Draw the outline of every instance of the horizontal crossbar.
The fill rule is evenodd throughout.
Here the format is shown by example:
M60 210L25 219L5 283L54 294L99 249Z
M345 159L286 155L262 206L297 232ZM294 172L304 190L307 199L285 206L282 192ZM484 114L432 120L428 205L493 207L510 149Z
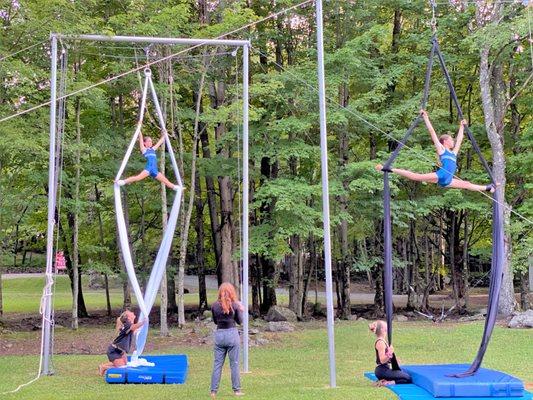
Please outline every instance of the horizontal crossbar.
M147 37L141 36L119 36L97 35L66 35L58 33L53 33L50 35L65 40L79 40L92 41L115 42L147 43L170 44L199 45L203 44L208 45L242 46L250 46L251 42L248 40L236 40L214 39L182 38Z

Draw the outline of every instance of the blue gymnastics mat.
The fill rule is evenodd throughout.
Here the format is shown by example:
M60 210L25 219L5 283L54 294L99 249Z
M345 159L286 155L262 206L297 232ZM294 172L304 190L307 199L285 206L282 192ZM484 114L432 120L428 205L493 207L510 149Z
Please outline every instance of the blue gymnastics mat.
M387 386L386 388L396 394L399 400L434 400L437 398L424 389L414 384L403 384L401 385L395 385ZM533 400L533 394L525 391L522 397L501 397L498 399L530 400ZM461 397L460 400L494 400L494 397ZM363 374L368 379L375 382L377 379L374 373L370 372L367 372Z
M105 380L109 383L115 383L124 384L133 383L156 384L183 384L186 380L188 372L188 360L186 355L142 355L141 358L145 358L147 361L156 364L152 367L142 366L144 367L138 367L112 368L106 371ZM130 361L130 356L127 360Z
M451 377L447 375L456 374L465 371L469 368L469 365L463 364L444 364L442 365L413 365L402 366L402 369L412 377L414 384L424 389L430 393L435 397L441 397L448 398L453 397L494 397L499 398L516 397L518 398L523 397L524 387L522 381L512 376L499 371L481 368L474 375L462 378Z

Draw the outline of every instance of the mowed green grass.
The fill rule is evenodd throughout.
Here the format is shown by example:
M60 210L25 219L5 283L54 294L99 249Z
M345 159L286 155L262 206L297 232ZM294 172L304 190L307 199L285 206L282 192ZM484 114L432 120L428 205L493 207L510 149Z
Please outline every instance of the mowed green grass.
M8 314L15 313L38 313L40 302L45 281L45 277L30 277L28 278L2 279L3 291L3 299L4 313ZM72 298L69 277L64 275L60 275L55 277L54 292L54 309L57 311L67 311L71 309L72 305ZM86 305L89 312L98 310L102 310L106 308L105 289L90 289L87 284L88 279L84 276L83 281L83 292ZM121 284L116 281L116 277L109 280L111 281L110 298L112 309L121 308L123 303L123 294ZM199 300L199 296L196 289L191 293L184 295L186 305L197 305ZM217 294L215 290L207 290L209 304L216 300ZM278 304L288 304L288 296L278 296ZM155 305L158 306L160 298L157 295ZM136 304L135 297L132 291L132 302Z
M252 348L250 355L251 374L242 375L243 389L248 399L396 399L390 391L373 387L363 376L363 372L372 369L374 361L373 340L365 322L341 322L336 324L337 389L328 388L329 379L326 329L304 329L302 324L297 332L280 335L280 339L260 348ZM104 360L104 356L71 356L63 355L54 357L55 375L41 379L17 393L0 395L1 399L115 399L137 398L144 399L208 399L212 357L212 349L208 346L196 347L178 347L171 352L188 354L190 365L189 377L185 385L108 385L96 373L96 366ZM395 324L395 349L405 363L468 363L475 355L483 327L482 323L451 324L434 325L429 323L408 322ZM497 326L483 366L501 370L514 375L528 382L533 382L533 371L528 367L533 356L533 330L512 330ZM34 377L38 367L38 356L0 357L0 393L10 390ZM223 376L219 398L233 398L229 378L229 372L226 366ZM173 335L181 335L179 331L173 331Z
M373 338L364 322L353 322L337 322L336 327L337 389L328 389L329 378L326 329L324 323L299 324L296 332L280 335L268 345L251 349L250 358L251 373L242 376L247 399L396 399L387 389L375 389L363 376L363 372L374 368ZM42 378L15 394L2 394L32 379L37 373L39 359L35 356L2 356L0 348L0 399L118 399L139 397L143 399L197 399L208 398L213 349L208 346L183 346L174 348L171 353L184 353L189 356L190 368L188 382L182 386L148 385L107 385L96 373L96 366L105 360L105 356L59 355L53 357L56 375ZM405 363L467 363L474 358L483 329L482 322L458 324L448 323L437 325L427 322L395 323L395 349ZM512 330L497 326L483 365L513 374L527 382L533 382L533 372L530 367L533 354L533 330ZM14 313L36 313L38 309L44 278L4 279L4 311L14 317ZM55 296L55 310L69 310L71 305L70 285L67 277L61 275L57 280ZM113 328L85 326L76 333L64 328L57 332L62 341L79 341L80 335L90 335ZM84 289L89 310L102 310L105 306L104 291ZM39 336L41 332L16 332L0 334L7 340L23 340ZM233 398L229 378L229 371L225 369L219 398ZM119 308L122 303L122 288L113 288L111 296L113 306ZM186 302L194 305L197 301L197 293L186 295ZM185 332L173 329L172 336L185 336ZM209 296L211 302L217 293L210 291ZM158 335L154 329L150 337Z
M31 277L27 278L2 279L3 291L3 299L4 313L8 314L13 313L34 313L38 312L43 289L45 281L45 277ZM72 305L72 298L69 278L64 275L56 276L54 287L54 309L57 311L67 311L71 309ZM105 309L106 304L105 289L100 289L96 290L90 289L86 283L87 279L84 278L83 289L84 298L88 311L92 311ZM118 308L122 307L123 301L123 295L122 288L114 284L110 291L110 299L112 308ZM185 302L188 304L198 304L198 293L185 294ZM208 291L208 301L213 301L216 297L216 291ZM135 304L135 297L132 292L132 300ZM159 303L159 295L156 301L157 306Z

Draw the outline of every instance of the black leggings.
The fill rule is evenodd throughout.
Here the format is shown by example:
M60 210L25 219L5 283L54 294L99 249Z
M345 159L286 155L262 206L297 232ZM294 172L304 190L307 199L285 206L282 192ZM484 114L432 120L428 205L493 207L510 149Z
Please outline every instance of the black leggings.
M375 372L376 377L380 380L394 381L397 384L409 384L413 382L409 374L401 370L394 370L390 369L388 365L384 364L381 364L376 367Z

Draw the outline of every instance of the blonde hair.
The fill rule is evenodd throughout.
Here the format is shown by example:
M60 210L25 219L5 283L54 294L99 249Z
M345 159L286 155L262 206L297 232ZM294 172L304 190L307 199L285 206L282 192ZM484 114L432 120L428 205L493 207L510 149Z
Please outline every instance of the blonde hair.
M128 310L126 310L122 312L119 318L120 318L120 320L123 324L129 321L128 316L128 315L130 311Z
M381 336L387 328L387 324L386 322L381 320L377 320L369 325L369 329L378 336Z
M448 139L450 139L453 137L449 134L444 134L439 137L439 142L442 144L444 144L444 141Z

